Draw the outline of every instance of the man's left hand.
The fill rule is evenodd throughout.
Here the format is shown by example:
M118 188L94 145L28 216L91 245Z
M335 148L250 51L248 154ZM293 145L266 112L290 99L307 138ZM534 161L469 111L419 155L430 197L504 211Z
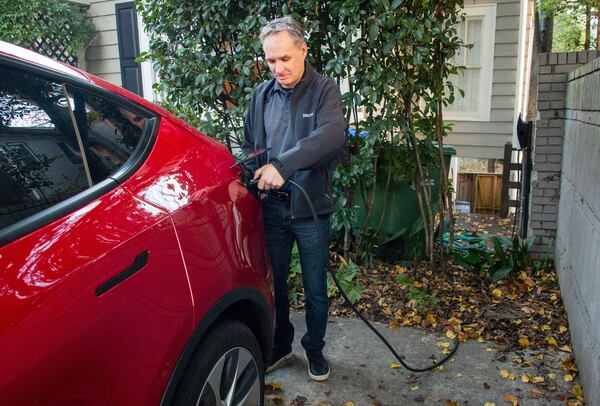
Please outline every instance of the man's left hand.
M278 189L284 184L284 180L273 164L267 164L255 170L254 179L259 179L258 184L258 189L261 190Z

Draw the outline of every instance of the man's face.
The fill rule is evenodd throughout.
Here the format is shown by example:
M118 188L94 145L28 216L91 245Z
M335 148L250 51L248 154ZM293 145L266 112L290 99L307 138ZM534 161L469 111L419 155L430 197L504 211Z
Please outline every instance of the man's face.
M304 72L304 63L307 53L307 46L305 42L298 46L294 42L292 38L287 31L284 31L272 34L265 38L263 42L263 48L268 65L275 78L283 88L293 88L301 79Z

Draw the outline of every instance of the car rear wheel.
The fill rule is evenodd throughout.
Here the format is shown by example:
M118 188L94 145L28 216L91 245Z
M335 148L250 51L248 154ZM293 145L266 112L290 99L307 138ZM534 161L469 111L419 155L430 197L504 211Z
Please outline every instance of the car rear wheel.
M264 369L261 352L257 341L249 327L237 320L225 320L212 329L202 341L192 358L183 378L175 404L186 405L211 406L250 406L263 405L264 393Z

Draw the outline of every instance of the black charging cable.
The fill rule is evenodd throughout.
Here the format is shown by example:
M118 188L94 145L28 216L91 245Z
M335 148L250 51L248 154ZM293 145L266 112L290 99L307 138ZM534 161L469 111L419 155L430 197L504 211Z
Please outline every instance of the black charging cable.
M368 321L350 300L341 286L336 276L336 271L331 267L327 268L336 286L347 304L353 311L377 336L387 347L403 367L412 372L424 372L432 370L440 366L449 360L455 353L459 345L459 340L455 337L455 344L448 354L443 358L428 367L420 368L413 367L407 364L380 332ZM242 169L242 180L247 188L259 190L257 187L259 179L253 179L253 173L246 168L246 164L257 157L266 153L270 149L261 149L255 151L241 161L236 162L233 166L240 166ZM324 239L320 229L317 215L311 200L305 189L297 183L291 179L286 182L294 186L301 192L307 203L311 212L318 235L323 245L328 245ZM453 303L446 311L445 316L448 320L450 312L454 305Z
M454 354L459 346L459 342L458 338L455 338L455 344L448 354L446 354L444 358L427 367L421 368L412 367L405 362L402 356L399 355L388 341L383 336L362 314L349 299L341 286L332 267L328 267L329 272L343 298L356 315L374 332L396 358L403 367L412 372L424 372L432 370L440 366L449 360ZM303 195L310 209L320 240L323 245L328 245L324 239L319 226L317 215L311 200L305 189L297 183L291 179L286 182L297 188ZM446 311L446 318L448 319L449 313L453 306L452 304Z

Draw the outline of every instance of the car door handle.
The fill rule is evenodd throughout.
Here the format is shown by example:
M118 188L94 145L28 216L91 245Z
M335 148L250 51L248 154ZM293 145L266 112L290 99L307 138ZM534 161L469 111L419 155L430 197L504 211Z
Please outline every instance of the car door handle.
M128 278L144 267L147 263L149 254L147 250L146 250L137 255L132 265L131 265L121 272L105 282L96 288L96 297L98 297L114 287Z

